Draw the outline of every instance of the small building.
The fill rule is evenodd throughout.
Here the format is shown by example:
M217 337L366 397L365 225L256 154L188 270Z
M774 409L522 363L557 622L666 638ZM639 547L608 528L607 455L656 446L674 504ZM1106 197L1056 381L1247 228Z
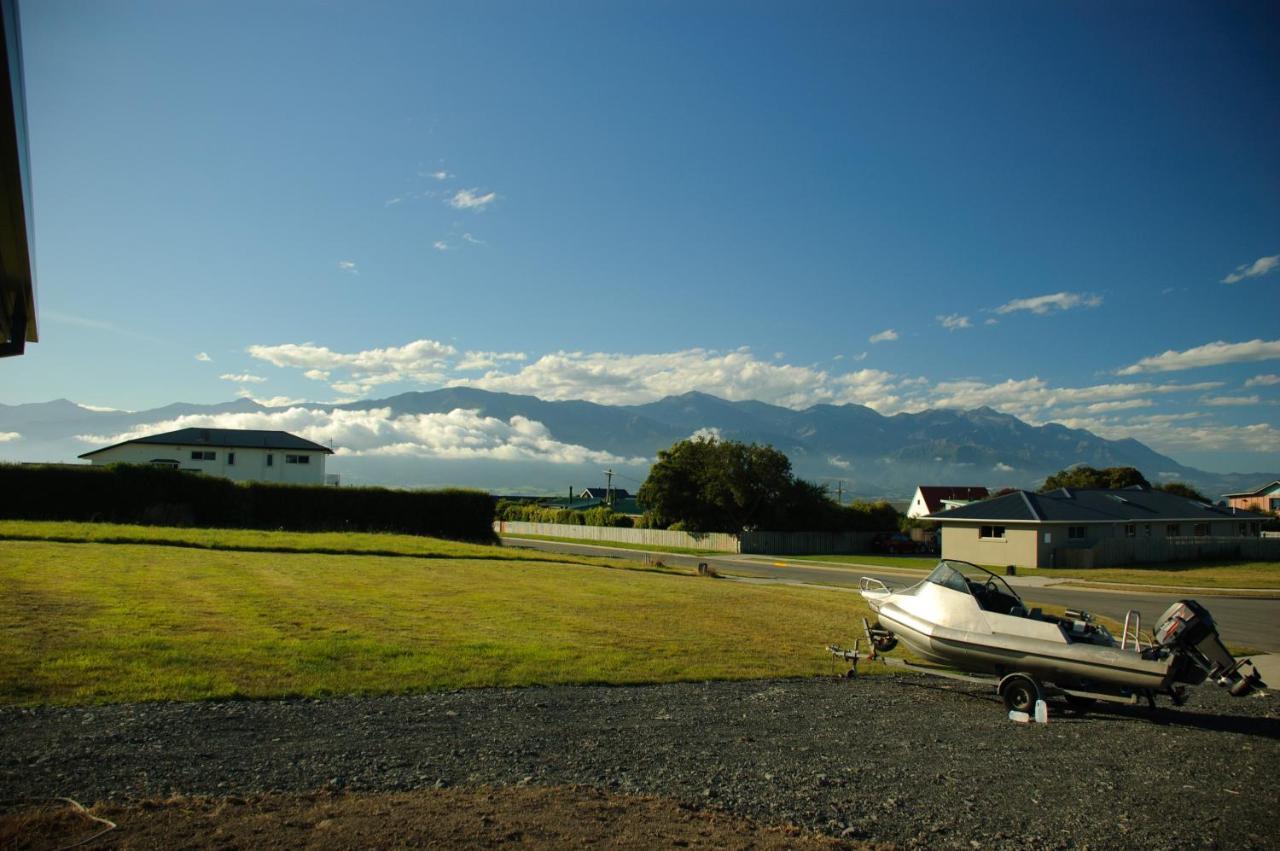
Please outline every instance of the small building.
M330 448L282 431L206 428L188 428L142 437L84 453L79 456L95 465L118 463L149 464L222 477L238 481L260 481L293 484L321 485L326 483L325 466L326 456L334 453Z
M614 488L610 489L603 487L582 489L578 497L585 500L598 500L605 501L609 499L611 493L613 500L631 499L632 495L627 490L620 488Z
M987 498L989 494L987 487L975 486L918 486L914 496L906 512L908 518L919 518Z
M1046 493L1017 491L928 516L942 527L942 556L980 564L1031 567L1087 567L1215 556L1241 550L1252 539L1259 539L1262 515L1216 506L1169 493L1136 486L1117 490L1063 488Z
M1224 494L1223 498L1227 500L1230 506L1237 509L1275 515L1280 515L1280 481L1274 481L1253 491L1241 493Z

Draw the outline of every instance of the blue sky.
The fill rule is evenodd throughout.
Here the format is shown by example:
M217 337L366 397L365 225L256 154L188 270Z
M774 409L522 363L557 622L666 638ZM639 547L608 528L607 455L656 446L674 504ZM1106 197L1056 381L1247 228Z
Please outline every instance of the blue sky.
M1113 437L1134 436L1186 463L1218 471L1280 469L1280 15L1273 4L777 3L93 3L49 0L22 4L42 341L2 366L7 403L66 397L91 405L135 409L248 395L275 403L378 397L458 383L556 398L636 403L692 389L789 405L855 401L888 413L937 405L996 407L1035 422L1061 421Z

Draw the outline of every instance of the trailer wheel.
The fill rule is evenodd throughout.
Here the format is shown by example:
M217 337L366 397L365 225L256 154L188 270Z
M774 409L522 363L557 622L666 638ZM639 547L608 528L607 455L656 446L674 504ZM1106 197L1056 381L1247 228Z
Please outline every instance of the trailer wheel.
M1015 674L1007 677L1000 683L999 692L1007 709L1031 713L1034 709L1036 701L1041 699L1041 692L1038 684L1030 676L1022 674Z

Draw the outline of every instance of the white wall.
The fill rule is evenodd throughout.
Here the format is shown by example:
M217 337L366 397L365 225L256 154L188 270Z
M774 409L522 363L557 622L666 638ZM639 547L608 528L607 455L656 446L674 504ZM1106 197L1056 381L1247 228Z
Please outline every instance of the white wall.
M930 512L928 507L919 488L917 488L914 497L905 515L909 518L916 518L928 515Z
M324 485L326 453L314 450L268 450L257 448L230 448L186 445L181 446L129 443L107 449L92 456L89 460L95 465L117 463L148 464L160 459L177 461L179 469L195 471L239 481L261 481L293 484ZM216 458L211 461L192 459L192 451L212 451ZM286 463L286 455L309 457L308 464ZM228 463L233 452L235 463ZM267 457L272 456L272 463L268 466Z

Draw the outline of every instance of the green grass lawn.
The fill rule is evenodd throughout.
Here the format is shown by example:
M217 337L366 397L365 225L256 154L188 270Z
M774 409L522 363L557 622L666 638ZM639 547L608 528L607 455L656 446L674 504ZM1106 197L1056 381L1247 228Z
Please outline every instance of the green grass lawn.
M1258 589L1280 589L1280 562L1183 562L1108 568L1070 569L1063 568L1019 569L1019 575L1081 580L1103 583L1147 585L1166 587L1188 587ZM925 570L933 569L937 562L937 557L922 558L875 555L829 555L825 556L785 556L786 560L825 562L838 564L883 566ZM1002 575L1003 567L989 567Z
M728 555L733 554L702 549L660 546L626 542L607 541L520 533L503 536L509 538L521 538L544 541L568 543L661 553L668 553L699 556Z
M575 683L631 683L808 675L830 672L825 642L849 643L864 607L858 595L794 587L748 585L672 572L610 568L600 563L563 564L489 547L495 558L480 557L471 546L413 538L421 553L459 552L467 555L416 559L390 557L242 551L154 545L0 540L0 704L70 704L145 700L390 693L466 687ZM144 533L190 539L279 543L278 533L223 533L214 531L145 529ZM94 526L85 532L108 537L121 530ZM344 549L362 536L343 536L339 542ZM372 536L380 549L391 536Z
M172 527L78 522L0 520L0 540L52 541L73 543L144 544L249 552L310 553L340 555L376 555L421 558L465 558L594 563L591 559L531 551L516 551L499 546L455 541L413 535L346 532L292 532L261 530Z

